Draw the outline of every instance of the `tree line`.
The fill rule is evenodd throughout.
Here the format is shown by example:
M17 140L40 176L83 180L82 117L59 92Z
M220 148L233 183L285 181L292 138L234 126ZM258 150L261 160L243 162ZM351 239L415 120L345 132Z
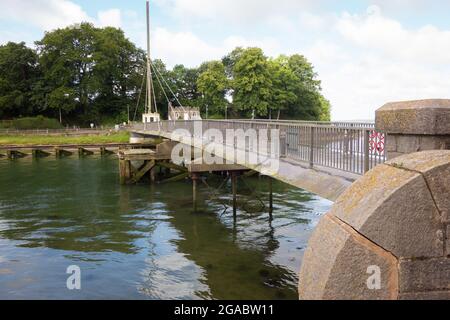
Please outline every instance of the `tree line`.
M82 125L90 123L109 124L125 122L130 118L139 121L145 105L145 90L146 54L128 39L122 30L111 27L97 28L88 22L44 33L43 39L35 43L35 48L28 48L25 43L9 43L0 46L0 119L10 119L40 115L61 120L64 125ZM249 117L312 120L330 120L330 105L321 92L321 84L313 67L303 55L281 56L269 59L260 48L237 48L220 60L206 62L195 68L188 68L181 64L169 69L160 58L152 61L154 90L156 103L163 116L167 116L168 100L173 104L200 108L203 117L216 118L238 118Z

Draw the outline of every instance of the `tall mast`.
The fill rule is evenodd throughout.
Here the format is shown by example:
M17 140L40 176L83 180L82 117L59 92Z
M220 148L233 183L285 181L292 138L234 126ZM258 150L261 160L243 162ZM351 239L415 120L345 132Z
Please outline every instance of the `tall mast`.
M147 0L146 6L147 20L147 99L148 103L147 110L148 113L152 113L152 73L151 69L150 40L150 5L149 0Z

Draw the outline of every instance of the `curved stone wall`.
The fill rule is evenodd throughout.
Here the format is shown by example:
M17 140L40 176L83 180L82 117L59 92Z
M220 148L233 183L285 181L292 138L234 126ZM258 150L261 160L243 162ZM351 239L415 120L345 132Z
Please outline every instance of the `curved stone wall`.
M300 274L299 293L302 299L450 299L450 151L428 151L399 157L375 168L352 185L337 201L331 211L320 222L310 241Z

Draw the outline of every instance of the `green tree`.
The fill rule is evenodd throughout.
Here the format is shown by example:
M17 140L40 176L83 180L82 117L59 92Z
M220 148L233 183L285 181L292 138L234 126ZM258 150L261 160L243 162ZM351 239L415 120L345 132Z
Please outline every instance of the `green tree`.
M272 85L272 79L270 71L269 61L260 48L247 48L240 56L233 69L233 88L234 90L233 101L238 110L247 116L251 115L254 111L256 116L267 116L270 105L272 101L271 93Z
M271 98L271 102L269 108L270 117L275 116L272 112L277 112L276 116L277 120L281 117L281 113L286 110L297 101L296 88L299 84L299 80L292 70L289 66L287 56L280 56L279 58L269 61L269 71L272 77Z
M205 70L200 75L197 82L199 92L202 94L203 104L208 107L210 115L219 115L224 114L225 107L227 106L228 102L226 98L227 91L229 90L229 83L223 63L220 61L212 61L204 64L200 69Z
M37 62L38 58L35 51L26 47L25 42L17 43L10 42L5 45L0 46L0 117L9 118L32 115L36 111L37 107L33 102L32 97L33 88L40 73L39 67Z
M73 120L84 123L104 121L109 118L113 121L125 121L127 117L127 110L131 109L136 100L139 93L141 80L144 73L145 55L143 51L136 48L124 35L123 31L111 27L99 29L88 23L80 24L46 33L43 39L37 43L40 59L39 59L44 75L38 87L39 91L36 95L43 105L50 110L56 110Z
M175 86L176 91L174 92L177 96L178 100L185 106L196 107L201 107L201 96L198 90L197 86L197 82L199 75L199 70L196 68L187 68L183 65L176 65L173 69L171 73L171 81Z

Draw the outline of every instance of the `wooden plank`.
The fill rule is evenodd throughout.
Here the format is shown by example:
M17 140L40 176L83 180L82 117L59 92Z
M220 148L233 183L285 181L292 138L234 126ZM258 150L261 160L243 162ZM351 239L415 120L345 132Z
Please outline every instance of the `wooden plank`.
M156 166L156 161L149 161L135 173L129 183L132 184L139 182L145 174L146 174Z
M187 168L180 166L177 165L169 162L159 162L158 165L164 168L176 170L180 172L186 172L188 171Z
M186 179L190 174L187 172L180 174L174 177L161 181L161 183L165 183L178 182L178 181Z

